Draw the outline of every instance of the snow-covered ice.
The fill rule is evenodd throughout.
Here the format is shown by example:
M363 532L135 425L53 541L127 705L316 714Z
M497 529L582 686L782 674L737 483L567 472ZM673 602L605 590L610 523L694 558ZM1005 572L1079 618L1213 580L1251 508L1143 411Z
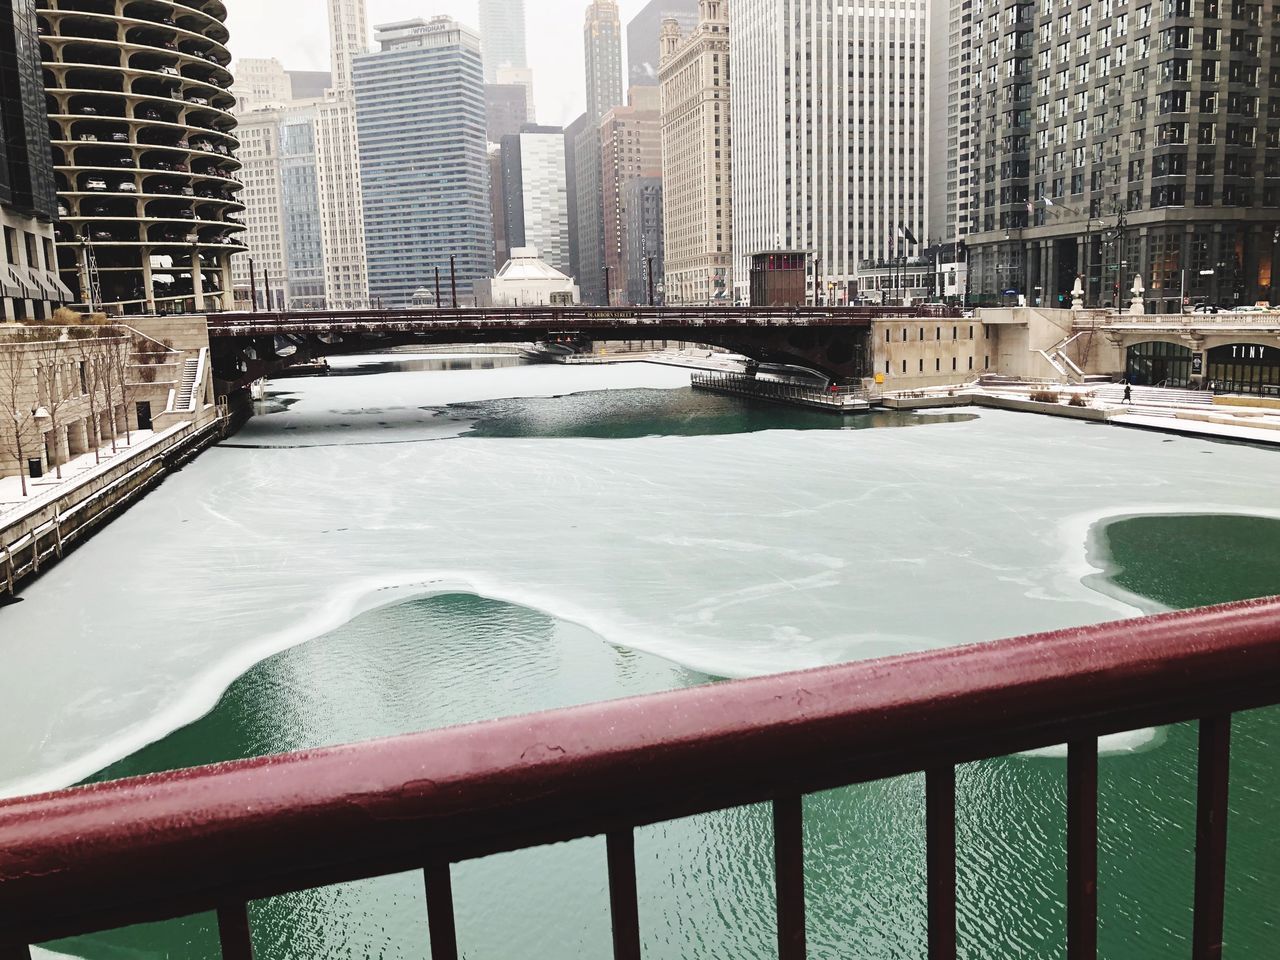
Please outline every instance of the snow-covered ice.
M253 422L226 447L210 450L23 593L24 602L0 611L0 796L68 785L204 713L234 678L263 657L326 632L372 606L442 590L466 590L527 605L588 627L608 639L720 676L752 675L1118 618L1139 612L1134 602L1086 586L1088 529L1108 517L1155 511L1266 513L1277 506L1274 453L1254 448L991 410L966 423L929 423L913 429L777 431L716 436L631 439L453 439L467 425L428 409L444 403L627 387L674 388L688 384L688 371L642 364L526 367L284 381L273 386L292 405Z

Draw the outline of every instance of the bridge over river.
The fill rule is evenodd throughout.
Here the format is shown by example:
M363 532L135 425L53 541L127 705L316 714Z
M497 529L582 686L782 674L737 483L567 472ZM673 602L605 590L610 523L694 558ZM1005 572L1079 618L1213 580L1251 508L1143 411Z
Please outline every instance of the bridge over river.
M519 308L220 313L207 316L215 375L224 390L234 390L293 365L323 358L418 344L563 342L586 346L595 341L667 340L723 347L762 362L794 364L812 368L838 381L853 381L871 374L869 333L874 320L958 316L958 311L936 306L892 307L765 307L731 308L649 307L617 308L555 306Z

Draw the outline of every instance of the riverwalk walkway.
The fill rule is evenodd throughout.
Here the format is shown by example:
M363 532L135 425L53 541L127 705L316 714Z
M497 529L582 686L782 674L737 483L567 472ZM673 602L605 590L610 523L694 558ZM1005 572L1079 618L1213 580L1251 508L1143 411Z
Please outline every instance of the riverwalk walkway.
M188 425L184 422L160 434L147 430L132 430L127 443L124 436L117 438L114 447L108 442L96 454L92 451L72 458L61 466L61 479L53 469L38 479L26 478L28 496L23 496L21 479L16 475L0 477L0 525L13 522L20 513L37 510L53 499L65 495L80 485L90 482L99 475L108 471L117 463L151 446L163 446L163 439Z
M879 401L898 410L972 405L1001 406L1026 412L1090 420L1113 425L1182 435L1280 446L1280 408L1267 400L1245 396L1217 396L1205 392L1133 387L1131 402L1123 402L1123 386L1109 385L1000 382L986 383L979 381L963 385L883 394ZM1046 403L1048 395L1058 398Z

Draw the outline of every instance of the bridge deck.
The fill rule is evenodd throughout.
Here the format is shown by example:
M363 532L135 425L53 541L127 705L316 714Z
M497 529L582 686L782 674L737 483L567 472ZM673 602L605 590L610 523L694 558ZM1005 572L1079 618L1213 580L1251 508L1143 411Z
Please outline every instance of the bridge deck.
M416 329L475 331L502 328L530 328L533 333L552 326L576 333L624 331L635 326L661 328L822 326L827 327L864 327L878 319L952 316L956 311L935 307L759 307L733 308L645 307L616 308L569 306L517 308L471 308L428 310L378 310L220 313L207 316L211 337L235 337L306 333L384 331L401 332Z

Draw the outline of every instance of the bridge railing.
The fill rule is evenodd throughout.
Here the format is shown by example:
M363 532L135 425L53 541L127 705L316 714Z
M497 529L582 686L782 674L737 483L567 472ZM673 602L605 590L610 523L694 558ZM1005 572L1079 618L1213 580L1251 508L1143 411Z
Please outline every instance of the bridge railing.
M305 888L416 869L423 871L432 960L457 958L450 864L503 851L600 834L605 835L615 958L640 958L633 830L643 825L763 800L773 805L778 956L792 960L806 956L802 796L807 793L923 770L925 778L929 960L952 960L956 954L956 764L1067 742L1067 956L1072 960L1096 957L1098 736L1189 719L1200 721L1193 943L1194 960L1220 956L1225 888L1227 795L1232 712L1280 702L1280 602L1277 598L683 690L346 746L133 779L0 803L0 958L28 957L27 943L203 911L217 911L224 958L251 957L247 901Z
M434 328L469 330L485 326L544 326L550 323L568 326L610 328L631 325L679 327L752 326L845 326L877 319L959 317L958 310L935 306L895 307L707 307L611 307L549 306L542 307L263 312L213 313L207 317L211 332L233 335L240 331L266 329L348 328L356 324L393 328L398 324L429 325Z
M693 387L741 394L768 399L803 402L840 408L850 399L865 399L868 393L860 386L841 384L822 385L764 378L742 374L715 372L699 372L690 377Z

